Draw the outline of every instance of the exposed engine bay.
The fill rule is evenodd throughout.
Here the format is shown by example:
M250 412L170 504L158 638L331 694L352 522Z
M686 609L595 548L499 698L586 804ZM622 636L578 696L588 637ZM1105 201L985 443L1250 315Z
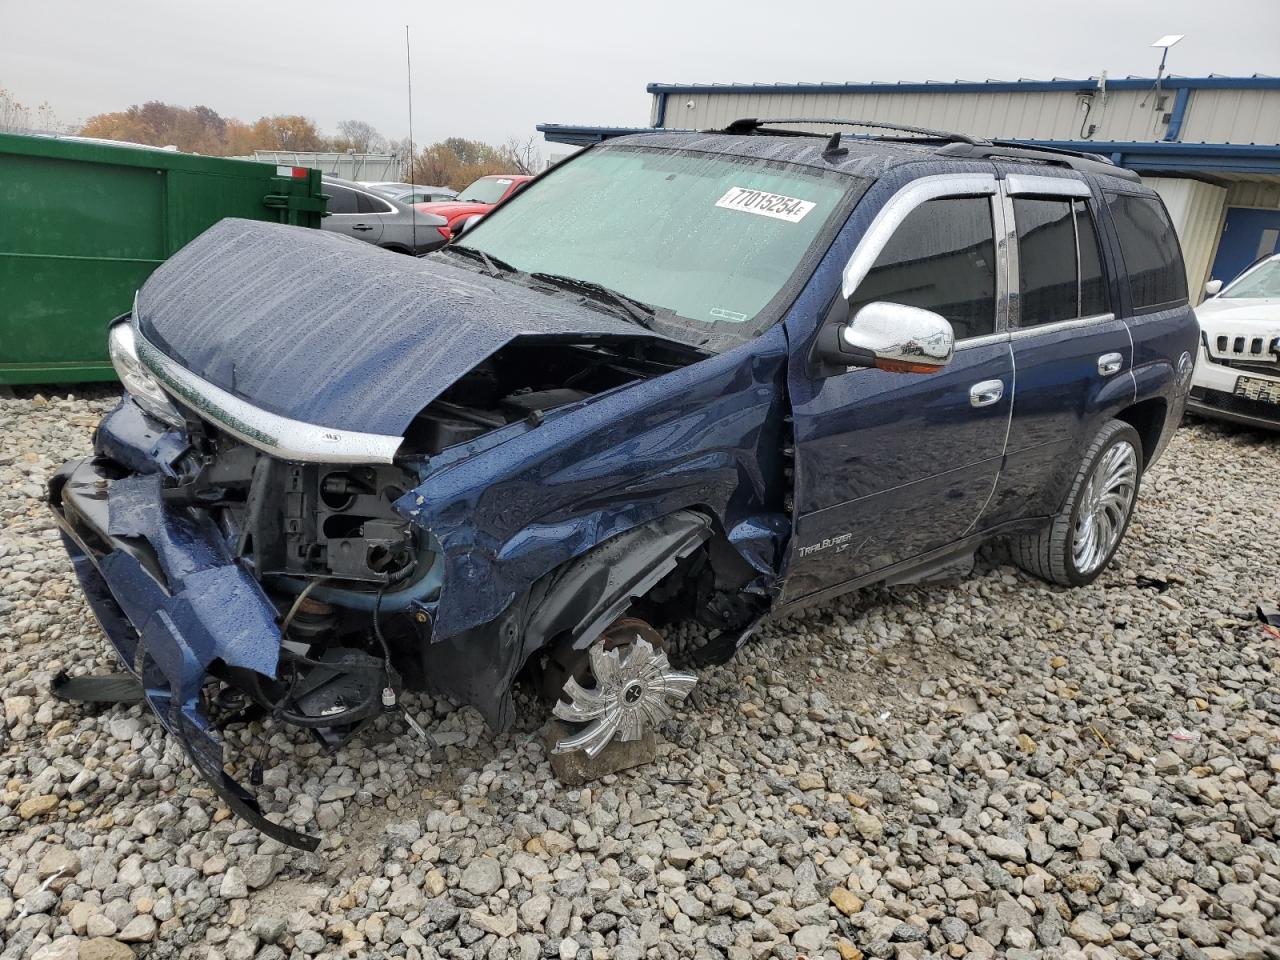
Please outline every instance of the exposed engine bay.
M547 412L630 383L658 376L689 363L689 352L647 343L618 344L548 342L544 340L516 340L464 375L419 413L407 431L404 453L432 455L520 420L531 426L539 426Z

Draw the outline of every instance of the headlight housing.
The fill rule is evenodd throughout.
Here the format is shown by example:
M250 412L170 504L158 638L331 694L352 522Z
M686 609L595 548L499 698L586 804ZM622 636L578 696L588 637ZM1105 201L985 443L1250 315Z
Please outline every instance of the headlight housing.
M172 426L180 427L184 425L184 419L155 379L142 363L137 352L135 332L131 319L115 323L111 328L109 338L109 353L112 364L124 387L141 409L156 419Z

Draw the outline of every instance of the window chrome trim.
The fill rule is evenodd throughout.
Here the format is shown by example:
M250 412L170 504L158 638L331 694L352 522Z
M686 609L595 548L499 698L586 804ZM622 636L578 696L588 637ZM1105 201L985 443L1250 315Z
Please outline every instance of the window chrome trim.
M1085 181L1052 176L1017 174L1010 174L1005 179L1007 196L1042 196L1084 198L1089 198L1093 194Z
M981 347L1009 341L1009 331L1003 330L994 333L955 341L954 352L960 352L967 349Z
M850 299L894 233L909 213L928 200L946 197L991 196L998 192L994 174L973 173L969 174L946 174L922 177L906 185L886 201L874 218L845 267L842 276L842 295L845 300Z
M166 355L142 336L138 329L135 312L134 326L135 342L140 361L169 394L221 429L250 445L280 459L302 462L335 463L391 463L404 438L337 429L290 419L255 407L199 377Z
M1116 319L1114 312L1110 312L1086 317L1074 318L1053 323L1014 329L1010 331L1010 337L1015 340L1038 334L1044 334L1086 326L1090 326L1112 321Z

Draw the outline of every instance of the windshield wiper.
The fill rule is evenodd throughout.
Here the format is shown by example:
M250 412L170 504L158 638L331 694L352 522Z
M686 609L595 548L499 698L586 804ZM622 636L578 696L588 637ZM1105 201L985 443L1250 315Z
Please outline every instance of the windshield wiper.
M478 248L456 245L450 245L444 248L449 252L480 260L490 276L497 278L503 273L520 273L515 267L500 258L492 257Z
M652 321L657 312L657 308L628 296L596 282L552 273L534 272L529 275L533 279L572 289L576 289L605 298L623 309L631 321L647 329L653 330Z

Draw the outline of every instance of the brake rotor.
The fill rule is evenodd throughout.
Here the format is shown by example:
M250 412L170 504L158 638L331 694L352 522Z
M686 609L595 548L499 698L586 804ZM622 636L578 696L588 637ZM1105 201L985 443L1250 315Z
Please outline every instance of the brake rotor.
M697 681L696 675L671 669L663 638L650 624L636 618L621 618L609 626L584 652L586 664L577 664L564 682L552 712L559 719L584 726L555 745L554 753L566 753L582 750L590 757L596 757L612 740L633 741L674 715L674 706L685 699Z

